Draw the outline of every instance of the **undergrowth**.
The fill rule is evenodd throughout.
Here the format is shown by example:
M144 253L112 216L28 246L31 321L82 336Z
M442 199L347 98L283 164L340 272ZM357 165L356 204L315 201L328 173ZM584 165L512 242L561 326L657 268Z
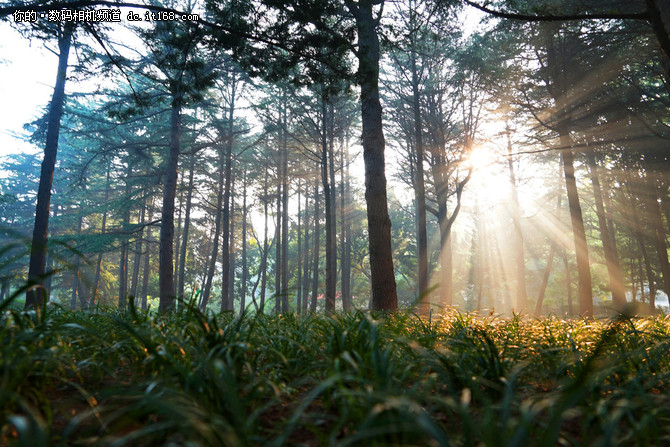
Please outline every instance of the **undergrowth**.
M70 311L56 308L43 315L4 308L0 320L0 445L38 446L57 445L153 446L408 445L467 446L641 445L670 445L669 363L670 327L669 317L621 318L605 321L479 317L451 312L429 322L410 313L376 314L361 312L323 316L206 315L190 307L166 317L130 310Z

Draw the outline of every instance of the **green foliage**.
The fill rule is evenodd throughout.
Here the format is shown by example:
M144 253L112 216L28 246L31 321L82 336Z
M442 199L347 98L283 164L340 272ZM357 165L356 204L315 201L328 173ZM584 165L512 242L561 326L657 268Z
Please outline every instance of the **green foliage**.
M668 400L670 321L667 317L602 321L545 319L535 320L487 318L451 313L429 322L410 314L372 314L360 312L327 316L203 314L192 306L184 306L179 313L161 316L135 309L75 312L49 307L45 315L8 309L9 299L1 305L0 333L1 359L0 423L2 444L33 446L78 444L103 445L517 445L660 445L670 439L666 422L670 414Z

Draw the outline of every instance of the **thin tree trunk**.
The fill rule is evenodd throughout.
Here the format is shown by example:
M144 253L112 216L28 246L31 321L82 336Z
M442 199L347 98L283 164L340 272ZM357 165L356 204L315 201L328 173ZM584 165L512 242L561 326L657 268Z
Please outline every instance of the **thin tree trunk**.
M151 237L151 226L148 226L146 229L145 252L143 270L141 297L141 306L142 310L147 310L148 300L148 287L150 272L150 251L152 238ZM148 214L147 218L150 223L152 220L153 214L151 206L152 204L150 199L148 206Z
M351 232L349 219L350 215L349 190L349 171L348 148L348 131L345 136L346 142L342 144L340 158L341 188L341 203L340 207L341 219L341 278L342 302L344 311L352 311L351 282L350 266ZM346 172L345 169L345 158L347 158L346 163Z
M97 258L96 267L96 271L93 286L90 296L89 308L93 308L97 304L98 298L98 290L100 281L103 253L100 251ZM104 201L105 207L109 199L111 165L107 169ZM101 235L104 235L106 230L107 214L107 210L103 214L101 226Z
M319 205L318 182L318 178L315 176L314 191L314 228L313 257L312 280L311 312L316 312L317 308L318 289L319 281L320 233L320 214Z
M508 166L511 194L512 215L515 238L516 284L516 312L524 312L527 308L527 297L525 271L524 246L523 234L521 224L521 215L512 153L511 130L508 123L506 123L507 152L508 154ZM553 254L550 262L553 261Z
M626 304L625 292L622 273L616 253L614 235L610 233L607 223L603 201L603 196L597 169L597 163L593 151L587 151L586 156L590 171L591 180L593 188L597 215L601 237L609 279L611 293L614 307L621 310Z
M129 242L127 236L122 242L119 264L119 284L118 307L121 310L126 304L126 298L128 294L128 262ZM132 191L130 184L130 180L132 173L132 167L130 161L130 157L128 154L127 159L127 171L125 183L125 189L126 203L124 203L124 211L122 225L125 229L130 223L130 199Z
M73 268L73 281L71 299L70 306L72 310L76 307L78 292L80 293L80 277L79 279L80 271L80 256L75 253L75 258ZM80 206L78 212L78 216L77 237L81 236L82 227L83 219L83 212Z
M247 199L247 174L245 169L243 175L243 194L242 217L242 278L240 290L240 314L244 313L246 306L247 273Z
M227 299L224 302L222 299L222 310L230 311L234 311L234 298L235 300L234 286L236 262L236 256L234 232L235 230L235 193L234 195L235 187L235 176L231 181L230 213L230 229L229 256L228 287Z
M423 140L423 123L421 111L418 70L417 65L417 54L414 37L412 38L410 49L410 61L412 92L412 105L414 117L414 139L416 154L416 171L415 192L417 215L417 269L420 301L418 310L420 315L428 315L430 308L430 297L427 293L429 281L428 276L428 257L427 224L423 160L425 159ZM414 23L414 12L412 11L410 21Z
M332 102L329 102L329 107L328 132L329 136L328 147L330 190L331 212L331 219L330 223L332 236L330 240L331 248L331 261L333 272L332 290L333 296L333 311L336 306L337 286L338 272L337 261L338 252L337 245L337 204L335 180L335 170L334 166L335 156L335 141L334 136L335 130L335 126L334 122L335 116L334 106Z
M229 296L230 258L230 248L231 244L230 239L231 234L230 225L231 216L230 208L231 192L232 170L232 155L234 135L234 117L236 93L236 76L233 72L231 82L230 101L228 113L228 137L226 143L226 153L225 182L223 204L222 229L223 236L222 245L222 281L221 292L222 296L221 307L221 311L231 309L227 302L233 298Z
M309 259L310 249L309 251L310 243L309 223L308 212L309 207L308 192L308 182L306 179L305 184L305 199L304 212L305 216L304 227L304 246L303 261L302 265L304 265L303 276L300 282L300 286L302 290L302 298L303 296L301 312L307 311L308 306L309 284Z
M668 257L668 253L660 206L657 199L659 191L653 178L647 178L647 184L648 190L646 196L647 205L649 212L653 233L653 239L656 250L661 272L664 292L670 296L670 263ZM655 296L650 296L649 308L652 313L656 313Z
M216 207L214 211L215 215L215 228L214 232L211 256L210 256L205 285L202 294L202 308L205 309L208 303L210 298L213 280L216 270L216 263L218 255L219 243L219 239L221 234L222 220L222 211L224 196L223 198L224 178L224 169L225 163L219 156L219 163L216 198L217 197ZM226 233L223 233L223 239L227 238ZM225 251L222 256L226 256Z
M59 58L56 81L49 109L44 157L41 167L40 177L30 255L28 279L33 286L26 293L25 308L43 308L48 298L48 290L44 286L45 282L49 215L52 186L58 147L58 140L65 99L65 89L67 67L72 34L74 30L74 24L65 22L58 38Z
M138 235L135 251L135 255L133 263L133 270L131 282L130 295L134 300L137 294L137 290L139 278L140 264L142 248L142 244L144 232L144 228L142 228ZM145 221L146 207L146 198L142 206L140 218L140 224L144 225Z
M184 293L185 277L185 270L187 254L187 249L190 227L190 216L192 204L192 197L194 176L195 158L195 153L192 153L190 157L189 171L185 215L181 246L181 253L179 257L178 290L177 297L185 301Z
M263 187L264 222L264 231L263 252L260 269L261 269L261 286L260 309L262 314L265 310L266 293L267 283L267 260L269 252L268 241L268 205L269 201L268 192L268 171L266 168L265 173Z
M288 166L287 125L287 106L284 102L282 117L283 122L282 151L283 156L282 167L283 174L282 179L282 232L281 237L282 241L281 248L282 255L281 282L281 306L284 313L289 312L288 269L288 235L289 231L288 212L288 191L289 187L288 174Z
M276 243L275 252L275 303L274 310L275 314L281 313L281 271L282 267L281 256L281 222L282 218L281 205L281 161L277 171L278 175L278 179L276 197L276 222L275 235L274 239Z
M298 204L297 223L297 254L296 258L297 264L297 287L296 312L301 314L302 308L302 288L301 284L302 278L302 236L302 218L301 214L302 208L301 196L302 190L302 179L298 178L297 199Z

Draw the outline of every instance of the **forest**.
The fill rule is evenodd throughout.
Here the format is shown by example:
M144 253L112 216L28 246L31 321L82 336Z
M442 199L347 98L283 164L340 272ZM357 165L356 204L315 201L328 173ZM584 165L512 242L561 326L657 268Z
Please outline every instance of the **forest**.
M5 128L0 157L0 445L662 445L669 441L670 323L670 4L665 0L177 0L0 0L0 26L51 59L49 94L22 128ZM10 68L14 62L1 48L0 63ZM0 104L10 114L12 102Z

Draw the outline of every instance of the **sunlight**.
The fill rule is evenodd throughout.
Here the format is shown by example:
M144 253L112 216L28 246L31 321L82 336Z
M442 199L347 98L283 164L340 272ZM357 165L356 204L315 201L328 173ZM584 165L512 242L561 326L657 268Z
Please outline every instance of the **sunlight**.
M501 204L509 200L510 192L509 179L505 172L504 159L500 154L492 145L486 144L481 144L474 147L470 155L468 162L473 169L473 176L467 188L476 195L477 200L488 206Z

